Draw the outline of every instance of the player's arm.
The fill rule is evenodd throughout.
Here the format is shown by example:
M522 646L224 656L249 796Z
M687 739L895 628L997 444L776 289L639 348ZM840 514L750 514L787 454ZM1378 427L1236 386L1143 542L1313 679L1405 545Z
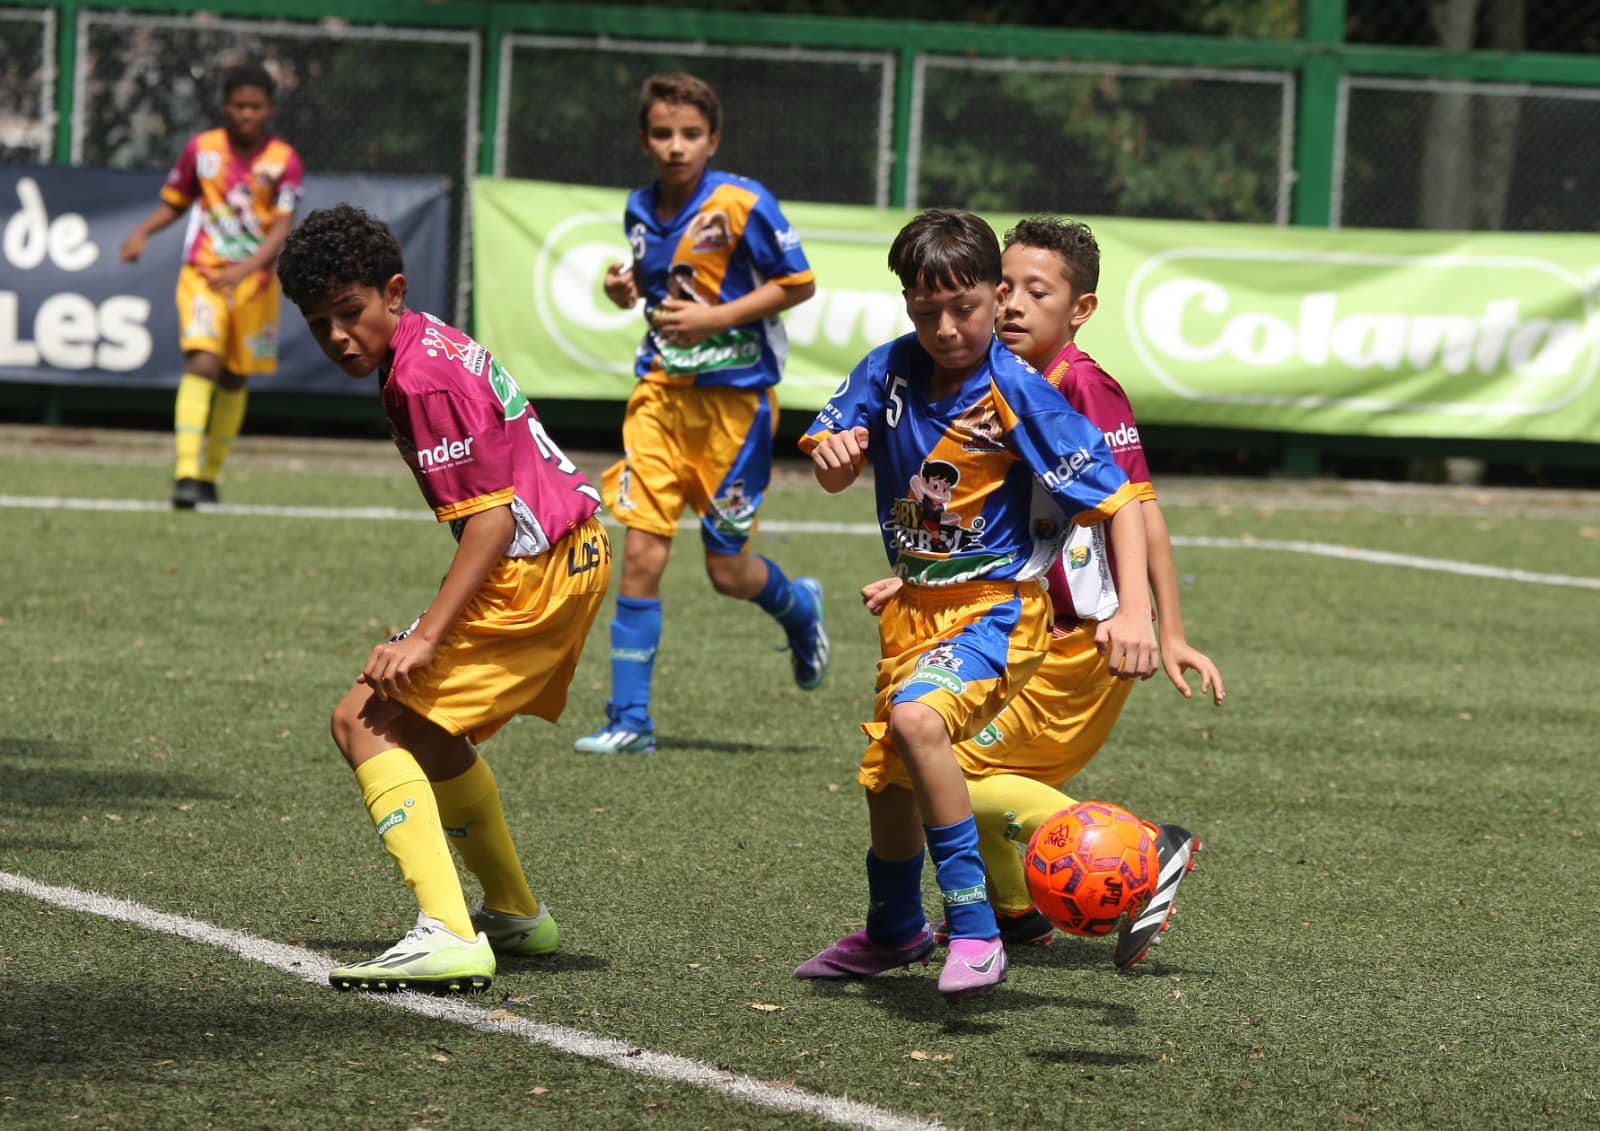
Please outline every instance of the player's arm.
M607 267L603 284L604 292L615 305L622 309L630 309L637 303L639 296L634 267L631 263L614 262Z
M1119 606L1116 614L1096 626L1096 648L1107 658L1110 671L1122 678L1146 678L1155 672L1157 664L1157 642L1153 627L1148 583L1147 538L1142 506L1132 500L1117 509L1109 521L1109 539L1115 564L1115 577Z
M837 493L849 487L856 479L865 462L869 439L869 430L861 425L836 432L829 432L818 438L810 449L815 477L822 488L830 493Z
M769 280L749 293L728 302L712 305L668 297L654 313L653 323L657 331L676 346L693 346L720 332L736 326L770 318L810 298L815 292L815 282L809 279L803 282L789 283Z
M1149 581L1154 594L1162 666L1170 681L1185 698L1192 698L1192 691L1184 676L1190 669L1201 675L1201 691L1211 695L1215 704L1221 706L1226 694L1222 676L1210 657L1187 643L1181 609L1177 571L1168 527L1161 509L1154 498L1146 498L1140 507L1145 523Z
M281 213L276 216L255 252L245 259L224 265L210 272L207 277L212 288L222 290L236 286L257 271L270 271L293 226L293 213Z
M121 245L119 253L121 260L129 262L136 262L144 252L149 236L169 226L183 215L186 209L181 209L163 200L132 230Z
M509 505L500 505L473 514L465 520L454 557L438 592L410 635L399 641L375 646L366 663L361 679L373 687L382 699L410 685L410 672L424 668L433 660L442 637L456 624L467 604L481 589L492 568L503 557L514 532L514 519Z

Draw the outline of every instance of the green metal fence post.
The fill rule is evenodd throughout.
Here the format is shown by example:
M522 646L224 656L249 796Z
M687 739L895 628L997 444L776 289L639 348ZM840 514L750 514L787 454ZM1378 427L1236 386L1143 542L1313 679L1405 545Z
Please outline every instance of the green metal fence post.
M76 72L78 0L61 0L56 9L57 19L56 69L54 100L56 117L54 138L53 159L56 164L71 164L72 133Z
M891 172L888 203L891 208L905 208L911 186L907 182L909 154L911 139L911 114L915 67L919 52L914 46L906 45L900 49L896 68L892 133L893 161Z
M481 175L492 176L496 170L501 65L505 28L500 9L491 7L487 12L483 24L483 56L479 97L480 142L478 160L478 171Z

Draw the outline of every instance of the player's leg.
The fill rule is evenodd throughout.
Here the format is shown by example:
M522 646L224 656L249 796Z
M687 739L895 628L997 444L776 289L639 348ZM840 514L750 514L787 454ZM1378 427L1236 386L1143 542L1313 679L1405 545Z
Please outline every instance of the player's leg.
M1054 939L1054 927L1032 904L1020 853L1040 823L1073 803L1073 799L1047 785L1021 775L999 774L967 782L979 836L980 851L985 863L989 896L1006 943L1043 946Z
M180 331L180 348L184 355L184 372L180 379L174 404L174 472L173 507L190 509L203 499L200 484L201 462L216 384L223 370L229 315L226 299L209 287L195 268L186 264L180 270L176 294Z
M218 501L216 482L244 421L248 397L247 378L225 368L218 377L205 437L205 454L198 473L201 501L213 503Z
M396 701L379 699L368 685L357 682L334 709L331 726L334 741L354 771L366 807L382 842L419 904L418 924L396 945L370 961L342 967L330 973L330 982L338 988L384 990L407 988L480 989L488 987L495 970L493 952L486 939L473 928L430 781L409 745L424 749L433 773L464 772L471 746L450 746L423 733L430 725Z
M773 390L703 389L703 439L697 460L697 480L691 500L700 516L707 574L719 594L753 602L780 624L786 634L795 681L804 691L817 688L825 675L831 648L824 627L821 585L815 578L799 577L791 581L776 562L747 550L771 476L773 434L778 415Z
M615 517L627 528L614 618L610 625L612 692L606 706L607 721L595 731L576 740L573 748L584 753L644 754L655 750L654 724L650 712L653 665L662 634L661 578L665 570L685 497L678 473L679 414L673 391L642 381L630 398L623 429L626 457L606 471L602 481L602 496Z

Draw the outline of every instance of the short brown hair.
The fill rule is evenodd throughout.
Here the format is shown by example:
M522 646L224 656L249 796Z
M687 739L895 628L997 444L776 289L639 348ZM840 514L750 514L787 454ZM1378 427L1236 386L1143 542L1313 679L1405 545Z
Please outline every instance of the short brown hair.
M1062 261L1064 274L1075 294L1091 293L1097 289L1100 266L1100 249L1092 232L1086 224L1051 214L1036 214L1021 221L1006 233L1003 246L1008 249L1016 244L1056 252Z
M956 290L985 283L998 284L1001 279L1001 252L994 230L985 220L969 212L952 209L927 209L911 220L897 234L889 252L888 265L908 290L919 285L940 289Z
M719 97L710 85L696 76L686 73L654 74L645 79L641 89L639 105L639 127L641 131L647 129L649 111L658 101L671 105L688 105L699 109L706 118L712 133L719 133L721 126L721 110Z

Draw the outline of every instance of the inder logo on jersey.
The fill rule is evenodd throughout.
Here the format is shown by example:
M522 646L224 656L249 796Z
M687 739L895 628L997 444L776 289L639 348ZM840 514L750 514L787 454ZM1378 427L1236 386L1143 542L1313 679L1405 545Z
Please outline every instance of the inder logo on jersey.
M985 524L982 516L975 517L970 526L964 526L959 513L948 508L961 473L952 463L941 460L925 460L919 474L911 476L908 495L894 501L889 521L883 527L892 534L900 549L913 552L949 554L983 548L982 533Z

